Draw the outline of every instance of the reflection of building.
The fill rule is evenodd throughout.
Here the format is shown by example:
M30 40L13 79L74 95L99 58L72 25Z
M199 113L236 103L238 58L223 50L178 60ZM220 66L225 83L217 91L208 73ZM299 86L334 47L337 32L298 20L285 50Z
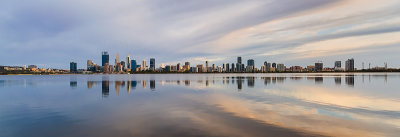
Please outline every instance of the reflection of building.
M155 90L155 85L156 87L155 83L155 80L150 80L150 88L151 90Z
M346 84L350 86L354 86L354 75L347 75L345 78L345 80Z
M315 77L315 83L319 84L323 83L323 77L322 76L320 77Z
M132 85L132 89L135 89L137 85L137 81L130 81L131 85Z
M109 95L109 81L107 80L103 80L102 83L102 93L103 97L108 97Z
M254 86L255 81L255 77L247 77L247 83L248 87L249 87L253 88Z
M185 80L185 85L188 86L190 85L190 80Z
M77 81L70 81L70 87L74 87L73 88L77 87Z
M264 85L267 85L271 83L271 77L263 77L260 79L264 79Z
M87 81L87 88L90 89L95 85L96 85L96 82L92 81Z
M243 83L242 77L236 77L237 79L237 83L239 91L241 88L242 90L242 81Z
M341 85L341 77L335 77L334 80L335 80L335 84L340 85Z
M117 94L118 95L119 95L121 86L122 85L122 81L115 81L115 87Z
M146 80L142 80L142 84L143 88L146 88Z

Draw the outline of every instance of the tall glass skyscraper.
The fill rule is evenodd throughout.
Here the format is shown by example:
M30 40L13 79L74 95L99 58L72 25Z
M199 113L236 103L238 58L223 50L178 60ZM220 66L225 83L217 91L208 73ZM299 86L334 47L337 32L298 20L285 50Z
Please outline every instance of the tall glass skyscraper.
M104 51L103 53L102 51L102 66L105 66L106 63L110 64L109 63L109 56L108 52Z
M155 70L155 58L150 58L150 70Z
M137 65L136 60L134 59L132 60L131 61L131 71L134 72L136 71Z
M70 62L70 72L77 72L77 63L75 62Z
M253 59L249 59L247 63L248 66L253 66L254 68L254 60Z
M242 58L241 57L237 57L237 63L242 64Z

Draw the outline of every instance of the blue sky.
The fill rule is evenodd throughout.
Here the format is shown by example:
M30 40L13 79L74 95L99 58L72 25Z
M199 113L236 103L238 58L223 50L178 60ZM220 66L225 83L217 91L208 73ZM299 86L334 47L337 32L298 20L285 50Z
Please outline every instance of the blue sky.
M193 64L203 63L207 60L218 65L227 62L235 62L237 56L242 56L244 60L253 59L258 67L265 61L280 63L284 63L288 66L295 65L305 66L321 60L328 67L332 67L335 60L345 61L349 58L355 58L356 67L360 68L362 63L383 66L383 62L388 62L389 67L400 67L400 7L400 1L396 0L285 0L121 0L117 1L105 0L3 0L0 5L0 65L23 65L36 64L41 67L62 68L68 68L70 61L78 62L78 68L85 68L88 58L101 65L101 51L109 51L112 61L118 52L123 60L129 54L139 61L155 57L157 64L172 64L189 61Z

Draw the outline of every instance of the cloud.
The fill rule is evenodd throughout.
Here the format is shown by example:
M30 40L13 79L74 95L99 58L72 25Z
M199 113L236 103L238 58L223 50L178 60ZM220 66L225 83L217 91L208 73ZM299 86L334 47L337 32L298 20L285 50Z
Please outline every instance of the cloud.
M1 65L18 64L47 64L55 66L68 67L68 62L72 60L84 65L88 58L100 63L100 53L105 50L109 51L112 59L118 52L122 57L131 54L138 60L154 57L160 62L174 62L182 60L193 61L198 57L211 58L225 58L225 60L214 60L218 63L233 61L230 57L241 56L252 58L257 55L266 55L270 58L279 58L278 54L264 54L268 53L275 53L315 42L356 36L375 35L398 32L400 28L399 23L400 13L398 9L399 2L392 0L383 2L355 0L351 1L337 0L305 0L300 2L295 0L270 0L264 1L252 0L248 1L238 0L203 1L189 0L185 1L175 0L123 0L118 2L107 0L90 1L66 0L53 1L47 0L30 1L6 0L0 7L0 42L1 48L0 55ZM264 61L259 57L254 57L258 63ZM24 56L31 56L23 61Z

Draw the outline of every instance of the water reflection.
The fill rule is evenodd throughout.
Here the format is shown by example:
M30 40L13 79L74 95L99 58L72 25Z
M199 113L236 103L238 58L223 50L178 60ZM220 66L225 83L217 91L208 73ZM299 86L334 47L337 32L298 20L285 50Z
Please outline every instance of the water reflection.
M400 95L396 83L400 82L400 74L376 76L369 74L322 74L304 75L300 74L252 75L229 74L225 75L96 75L92 76L80 75L73 77L65 77L61 76L45 78L31 79L27 78L22 80L0 77L0 111L0 136L17 136L12 133L28 133L23 135L28 136L33 131L21 127L37 126L41 129L48 129L55 126L47 123L62 121L57 123L66 129L77 129L65 131L60 128L52 128L56 133L68 136L210 136L396 136L400 131ZM35 88L23 87L27 83L34 83L30 81L36 81ZM90 92L70 92L76 89L83 91L82 88ZM44 135L35 131L32 136ZM36 112L28 115L23 112Z
M217 84L228 85L232 84L236 85L237 89L241 90L244 88L254 88L258 79L262 80L265 86L273 84L284 84L288 78L293 81L299 81L303 80L303 77L246 77L239 76L235 77L224 77L221 79L212 79L210 83L210 79L202 80L193 80L188 79L184 80L171 80L161 81L161 85L167 84L171 84L175 83L177 85L181 85L181 81L183 81L185 86L190 86L192 81L194 81L200 84L204 83L206 87ZM121 88L124 88L126 84L127 91L130 95L131 90L135 89L138 83L142 83L142 87L145 89L147 86L147 81L149 81L150 85L150 90L155 91L156 89L156 80L145 80L138 81L134 80L120 81L121 80L113 81L109 81L107 77L103 77L103 81L101 81L102 85L102 91L103 97L107 97L109 94L109 87L110 83L113 83L115 87L116 93L118 95L120 94ZM354 87L355 80L353 75L345 75L345 83L350 87ZM306 77L307 80L315 81L315 84L322 84L325 77L317 76L315 77ZM87 81L87 89L91 89L99 83L99 81ZM334 84L341 85L341 81L342 77L334 77ZM79 82L74 80L75 81L70 81L70 88L76 88ZM247 81L246 87L243 86L243 82ZM223 83L217 83L221 81Z

